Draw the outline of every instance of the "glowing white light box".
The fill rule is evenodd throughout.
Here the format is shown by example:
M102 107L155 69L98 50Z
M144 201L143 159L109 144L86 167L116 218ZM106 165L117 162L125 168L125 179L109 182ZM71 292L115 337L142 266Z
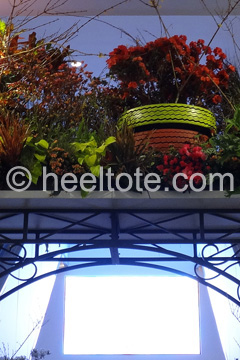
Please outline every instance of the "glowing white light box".
M183 277L137 276L104 276L90 277L66 276L65 308L64 354L79 355L116 354L200 354L199 322L198 285L196 281Z

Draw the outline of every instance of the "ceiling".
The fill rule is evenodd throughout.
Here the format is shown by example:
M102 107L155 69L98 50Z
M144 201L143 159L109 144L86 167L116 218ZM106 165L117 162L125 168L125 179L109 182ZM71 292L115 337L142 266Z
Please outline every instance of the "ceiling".
M39 1L31 0L15 0L14 3L16 3L15 14L20 11L22 15L29 15L33 16L43 11L44 7L48 6L49 10L49 14L54 14L59 13L80 16L111 15L154 15L155 13L149 5L149 0L144 0L145 4L140 0L65 0L43 0ZM203 4L203 0L159 0L161 15L210 15ZM204 0L205 3L210 11L215 14L221 14L225 13L230 1L232 7L239 0ZM0 0L1 5L0 12L0 16L10 16L13 1L7 0ZM240 4L234 9L234 14L240 14ZM60 5L57 12L56 4Z

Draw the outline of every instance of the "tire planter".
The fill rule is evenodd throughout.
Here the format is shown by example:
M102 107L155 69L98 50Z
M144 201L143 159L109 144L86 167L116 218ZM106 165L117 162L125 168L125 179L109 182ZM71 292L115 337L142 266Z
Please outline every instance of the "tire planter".
M201 135L201 140L206 141L211 135L211 131L216 129L216 121L214 115L208 110L197 106L182 104L154 104L152 105L142 106L128 110L119 118L118 123L119 128L125 121L130 126L134 128L134 135L137 147L142 141L148 141L150 146L158 150L165 152L169 150L170 146L174 146L177 150L187 143L194 143L196 135Z

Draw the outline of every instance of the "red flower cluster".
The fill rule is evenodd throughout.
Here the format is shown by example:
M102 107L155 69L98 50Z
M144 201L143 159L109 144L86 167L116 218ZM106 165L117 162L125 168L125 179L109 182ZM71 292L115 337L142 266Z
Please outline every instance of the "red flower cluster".
M188 44L186 36L182 35L180 36L176 35L169 38L163 37L147 43L145 46L127 47L123 45L119 46L110 53L107 62L110 70L109 72L119 83L119 87L124 98L141 105L152 103L169 102L174 102L177 97L179 102L206 107L211 107L211 105L220 103L222 99L222 92L228 88L229 74L235 71L234 66L226 63L226 56L218 46L213 51L210 47L204 44L204 40L193 41Z
M191 176L196 173L205 174L209 173L211 169L206 160L206 156L201 146L191 146L190 144L186 144L175 154L164 154L160 160L160 164L155 168L160 172L164 182L168 185L172 186L173 177L177 174L181 173L185 174L185 177L181 176L177 177L177 185L180 189L187 183L188 183ZM201 185L202 179L200 176L194 176L193 181L196 186Z

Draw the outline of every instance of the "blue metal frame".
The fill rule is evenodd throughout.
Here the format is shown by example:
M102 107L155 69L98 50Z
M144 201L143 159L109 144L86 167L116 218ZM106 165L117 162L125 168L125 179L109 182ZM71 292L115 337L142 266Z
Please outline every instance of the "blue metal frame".
M139 266L173 273L190 277L215 290L226 297L234 303L240 306L240 281L231 270L240 264L240 211L219 209L203 210L193 209L189 210L147 209L104 209L100 210L92 209L77 209L71 210L63 207L56 209L19 209L15 210L5 209L0 210L0 280L10 276L22 282L0 296L1 301L18 290L45 277L63 272L95 266L112 265L126 265ZM52 261L60 262L63 255L67 256L66 261L68 266L43 274L38 274L38 263ZM31 264L33 272L27 279L21 279L16 275L16 271ZM109 249L109 256L103 257L98 256L86 257L85 253L90 250L96 250ZM27 247L28 243L34 245L34 257L30 256ZM185 272L182 267L184 263L191 264L191 272ZM212 277L206 277L201 269L207 269L213 272ZM50 244L59 244L59 250L50 251ZM223 287L216 283L215 278L223 278ZM121 256L121 249L128 250L127 256ZM177 246L176 252L172 245ZM139 251L143 253L139 258ZM67 245L67 248L60 248ZM178 249L181 244L181 251Z

